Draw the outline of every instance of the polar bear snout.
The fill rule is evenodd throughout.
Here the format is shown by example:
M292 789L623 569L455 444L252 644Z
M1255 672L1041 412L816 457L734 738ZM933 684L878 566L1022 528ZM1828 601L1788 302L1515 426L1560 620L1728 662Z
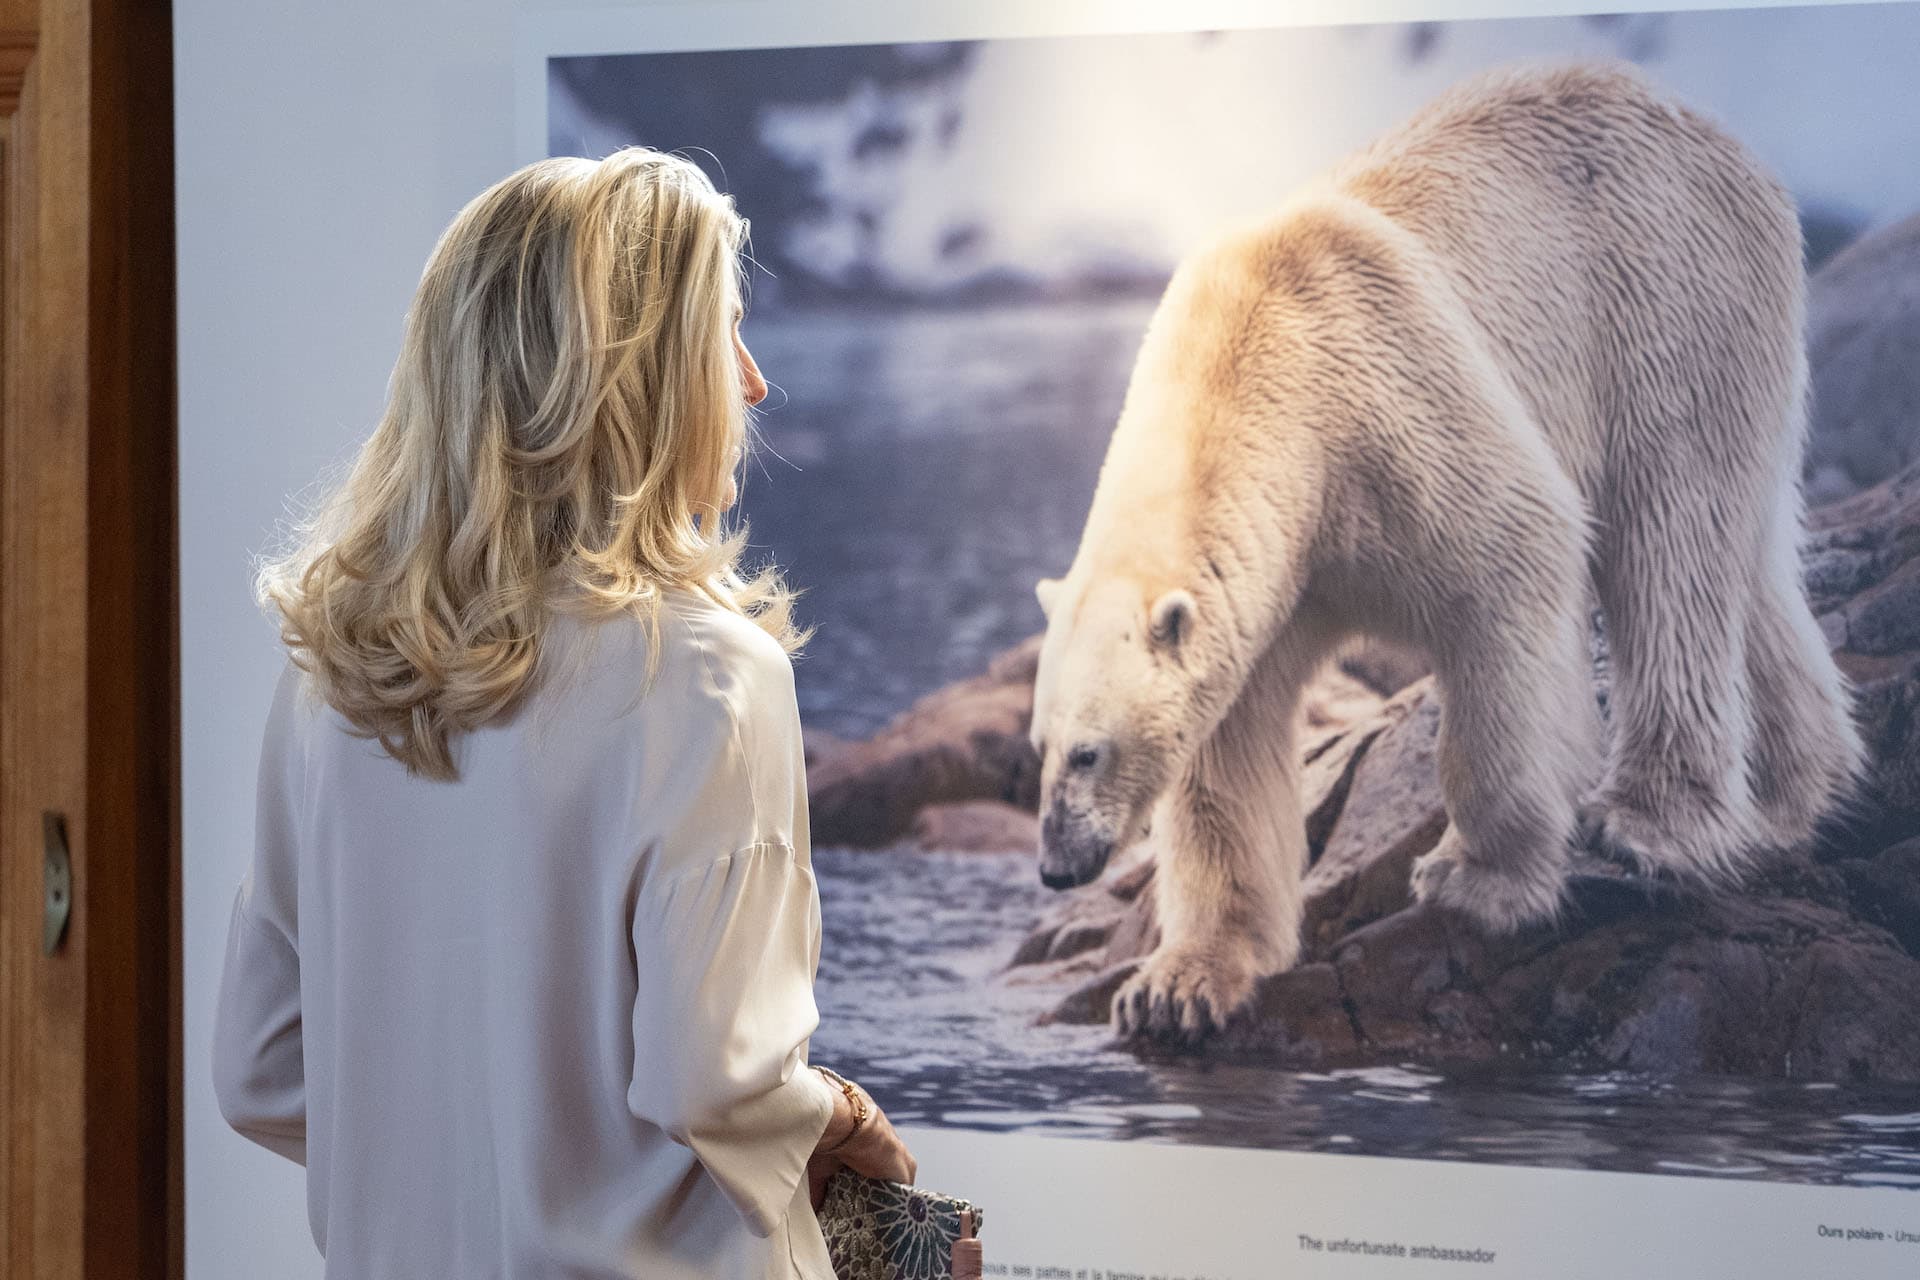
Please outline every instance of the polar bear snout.
M1049 889L1064 890L1087 884L1100 877L1112 855L1116 842L1112 836L1100 831L1088 815L1071 809L1057 801L1044 816L1041 825L1040 877Z

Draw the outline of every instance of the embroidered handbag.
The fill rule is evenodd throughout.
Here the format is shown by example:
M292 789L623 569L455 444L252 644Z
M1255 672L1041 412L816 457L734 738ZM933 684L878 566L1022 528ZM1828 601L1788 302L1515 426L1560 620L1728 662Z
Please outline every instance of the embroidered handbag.
M829 1179L818 1218L837 1280L949 1280L954 1242L962 1236L961 1212L971 1212L976 1236L980 1230L982 1211L970 1202L893 1182L867 1178L842 1168Z

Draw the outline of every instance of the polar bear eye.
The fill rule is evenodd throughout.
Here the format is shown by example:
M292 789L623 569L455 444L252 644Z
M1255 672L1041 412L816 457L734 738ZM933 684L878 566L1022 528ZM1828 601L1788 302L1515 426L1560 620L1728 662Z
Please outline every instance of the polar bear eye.
M1066 764L1071 770L1084 771L1093 768L1101 756L1098 748L1090 744L1079 744L1072 748L1068 754Z

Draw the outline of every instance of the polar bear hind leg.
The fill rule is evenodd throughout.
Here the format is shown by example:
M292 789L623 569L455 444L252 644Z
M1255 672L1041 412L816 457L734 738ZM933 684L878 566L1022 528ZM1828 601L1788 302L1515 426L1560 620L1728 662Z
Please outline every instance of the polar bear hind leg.
M1786 850L1804 845L1821 819L1850 797L1863 770L1863 747L1851 716L1849 694L1810 609L1799 577L1794 504L1782 503L1787 509L1773 529L1765 578L1755 591L1747 624L1746 660L1754 710L1754 731L1748 754L1748 776L1767 845Z
M1800 523L1798 485L1805 428L1804 269L1793 203L1737 144L1682 108L1662 162L1697 175L1686 185L1640 184L1599 208L1613 234L1659 224L1667 237L1643 255L1617 257L1598 297L1612 340L1604 352L1606 467L1595 572L1613 663L1611 760L1588 825L1599 847L1649 871L1728 886L1771 848L1802 838L1858 756L1839 680L1808 612L1795 551Z
M1747 768L1754 737L1755 698L1773 696L1749 686L1749 649L1760 570L1753 553L1766 537L1764 486L1737 473L1717 475L1677 457L1639 468L1640 485L1623 485L1603 513L1598 583L1612 666L1610 761L1601 787L1582 824L1595 848L1650 874L1721 883L1737 879L1763 841ZM1762 639L1778 639L1770 622L1760 628ZM1678 426L1660 433L1670 439L1687 430Z
M1744 869L1759 835L1745 761L1753 727L1745 670L1746 616L1730 600L1698 601L1698 614L1688 619L1670 615L1644 620L1632 639L1622 637L1618 625L1611 628L1613 749L1605 782L1583 815L1583 825L1597 849L1646 873L1709 881L1733 879Z

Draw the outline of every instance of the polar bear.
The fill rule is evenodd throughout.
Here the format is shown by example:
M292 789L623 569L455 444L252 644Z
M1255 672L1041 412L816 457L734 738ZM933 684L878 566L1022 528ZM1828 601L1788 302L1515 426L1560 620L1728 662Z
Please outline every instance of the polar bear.
M1091 882L1116 852L1148 837L1159 858L1160 945L1114 997L1117 1030L1187 1040L1217 1030L1298 953L1305 840L1294 729L1304 684L1349 637L1370 633L1425 649L1444 704L1438 768L1450 826L1413 872L1414 894L1501 932L1554 916L1577 840L1595 841L1651 871L1730 883L1761 850L1801 844L1857 777L1862 754L1845 687L1810 612L1797 563L1805 388L1801 241L1792 201L1739 143L1626 67L1581 65L1509 69L1462 84L1260 223L1225 236L1179 266L1148 326L1071 570L1038 588L1047 616L1031 728L1042 762L1041 878L1056 889ZM1590 625L1595 606L1605 618L1614 673L1608 747L1591 686Z

